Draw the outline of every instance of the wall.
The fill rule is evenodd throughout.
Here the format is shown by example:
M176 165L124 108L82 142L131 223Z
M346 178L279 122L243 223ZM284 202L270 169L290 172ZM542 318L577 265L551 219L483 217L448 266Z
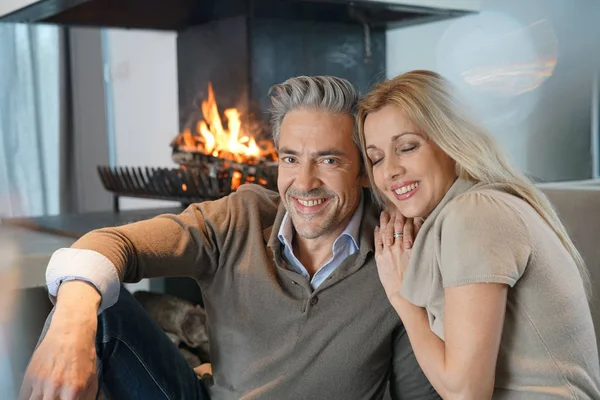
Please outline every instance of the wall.
M103 187L97 171L97 165L108 165L109 148L107 141L107 132L104 83L103 77L100 30L93 28L71 28L69 35L70 41L72 106L73 130L72 147L65 151L64 157L72 157L73 168L69 172L75 176L68 180L63 196L72 196L69 212L90 212L111 210L111 195Z
M133 166L172 167L170 142L178 133L178 103L176 32L111 29L107 29L104 37L105 52L108 70L107 77L110 81L108 96L110 108L114 115L111 128L114 133L114 152L113 157L116 165ZM120 198L121 209L146 208L154 208L177 204L172 202L129 198Z
M2 0L0 3L0 16L8 14L14 11L25 7L30 5L34 3L39 0Z
M515 72L526 78L539 79L554 54L557 61L551 76L538 88L520 95L486 94L469 89L468 96L477 106L477 112L518 166L540 180L549 181L583 179L591 177L590 126L590 109L592 70L597 67L600 32L597 23L600 19L600 4L592 1L580 1L577 8L569 6L569 2L550 0L482 0L481 15L388 31L388 77L413 69L432 69L449 76L464 89L468 89L461 77L468 67L494 66L502 69L491 72L507 76ZM531 55L539 61L534 65Z

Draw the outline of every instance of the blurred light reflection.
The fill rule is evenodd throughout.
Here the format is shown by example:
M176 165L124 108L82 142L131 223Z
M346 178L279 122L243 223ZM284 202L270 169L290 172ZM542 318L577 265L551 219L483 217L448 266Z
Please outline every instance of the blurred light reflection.
M437 53L438 70L466 92L474 106L494 118L524 118L530 113L539 98L536 92L552 75L558 60L558 45L555 32L551 22L546 19L540 19L530 24L525 25L505 14L498 12L482 12L482 13L457 19L449 25L438 44Z

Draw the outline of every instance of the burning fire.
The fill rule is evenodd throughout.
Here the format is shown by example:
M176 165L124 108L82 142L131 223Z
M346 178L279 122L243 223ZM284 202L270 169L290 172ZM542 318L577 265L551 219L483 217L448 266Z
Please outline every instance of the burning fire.
M255 160L263 159L268 157L272 160L276 160L276 153L273 143L268 140L261 141L257 144L254 138L245 133L241 122L240 113L235 107L224 110L224 116L227 123L225 128L222 122L211 83L208 84L208 98L202 101L201 109L204 119L197 122L194 133L191 128L186 128L175 140L178 150L192 153L197 152L223 159L243 163L251 163Z

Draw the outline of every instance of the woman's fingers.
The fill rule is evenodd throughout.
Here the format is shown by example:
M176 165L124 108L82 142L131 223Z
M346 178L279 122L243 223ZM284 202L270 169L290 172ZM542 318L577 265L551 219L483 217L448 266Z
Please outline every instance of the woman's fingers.
M382 246L390 246L394 244L399 244L402 248L411 249L419 230L424 222L423 218L406 218L398 212L391 214L384 211L380 216L380 227L378 227L375 236L376 245L379 244Z
M383 249L383 238L382 236L380 226L376 226L374 232L374 237L375 251L377 252Z
M383 236L384 245L391 246L394 242L394 223L390 219L390 215L385 211L381 213L380 220L380 225L381 233Z
M394 227L393 231L395 236L394 239L394 243L398 244L403 242L404 229L405 219L400 213L396 213L394 221ZM398 235L400 232L402 235Z

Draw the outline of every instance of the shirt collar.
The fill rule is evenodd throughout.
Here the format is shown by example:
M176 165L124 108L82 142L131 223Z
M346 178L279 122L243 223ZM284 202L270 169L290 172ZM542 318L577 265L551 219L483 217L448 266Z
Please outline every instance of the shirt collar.
M364 203L364 194L361 189L361 196L358 206L345 229L336 239L333 245L334 249L340 238L346 236L350 238L356 250L359 249L359 241L360 227L363 215ZM281 224L278 234L279 241L286 247L292 248L291 244L293 236L293 225L288 211L286 211Z

